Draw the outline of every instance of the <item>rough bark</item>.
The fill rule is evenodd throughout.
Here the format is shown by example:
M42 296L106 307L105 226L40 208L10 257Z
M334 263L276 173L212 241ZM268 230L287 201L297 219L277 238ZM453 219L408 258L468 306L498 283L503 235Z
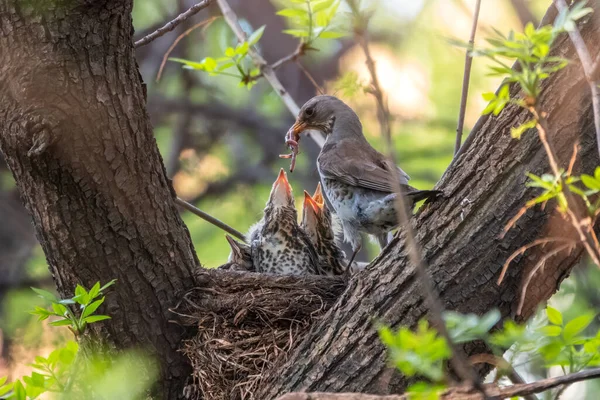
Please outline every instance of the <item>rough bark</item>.
M503 228L528 199L535 197L537 190L526 187L526 172L541 174L549 171L546 155L534 131L530 131L519 141L510 138L510 129L530 118L525 110L509 107L498 116L485 119L471 135L468 146L450 166L436 187L444 191L446 198L430 205L412 220L424 259L428 265L438 292L448 309L481 314L497 307L505 319L514 316L524 275L551 246L528 252L514 261L501 285L496 283L503 264L513 251L535 239L551 235L568 236L572 234L565 223L553 210L555 204L535 208L526 213L504 239L499 238ZM406 254L402 238L396 238L365 271L352 279L340 299L295 350L285 365L264 382L256 398L272 399L291 391L364 392L377 394L400 393L405 385L404 378L386 369L386 354L373 327L375 320L394 326L414 326L419 319L427 316L424 294ZM566 167L576 141L581 142L575 173L592 171L599 161L596 153L589 90L571 43L563 34L555 45L555 53L574 61L568 67L545 82L541 106L549 114L550 138L561 157L561 165ZM529 287L521 320L532 315L537 305L550 297L581 256L581 248L570 252L563 252L548 261ZM591 17L579 24L592 56L600 50L597 38L600 31ZM470 354L487 350L471 344L466 350Z
M192 269L198 265L188 232L181 220L172 200L174 194L165 173L145 108L145 94L133 53L131 10L133 1L61 0L1 0L0 9L0 149L14 176L23 201L32 217L38 239L43 248L60 294L69 296L78 282L90 288L96 281L105 282L116 277L118 281L100 312L113 316L109 323L103 323L102 331L108 341L118 348L137 346L147 349L161 363L163 398L177 398L189 370L188 364L177 350L183 331L168 320L173 317L168 310L182 293L193 286Z

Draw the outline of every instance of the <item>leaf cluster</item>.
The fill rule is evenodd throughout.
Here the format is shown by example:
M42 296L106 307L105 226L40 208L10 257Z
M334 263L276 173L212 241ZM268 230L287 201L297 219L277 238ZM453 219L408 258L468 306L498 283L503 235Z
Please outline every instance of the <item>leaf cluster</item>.
M587 312L569 321L565 321L563 315L557 310L551 307L546 308L547 321L536 327L529 327L510 321L505 322L502 328L492 331L501 318L499 310L493 310L482 316L452 312L444 312L444 318L449 335L455 343L466 343L480 340L485 342L499 358L509 348L514 348L514 354L529 354L531 360L539 360L547 367L560 366L566 374L579 371L587 367L600 365L600 331L591 336L583 334L595 317L595 313ZM427 379L410 387L411 398L436 399L437 394L444 388L445 381L444 370L451 356L451 350L445 339L438 334L425 320L421 320L414 331L406 327L402 327L395 332L386 326L379 326L378 330L381 341L387 348L391 363L404 374L410 377L417 376ZM503 373L501 364L498 364L499 373Z
M39 321L45 320L52 316L58 318L49 324L53 326L68 326L75 336L83 334L88 324L110 319L108 315L102 315L94 314L98 308L102 305L105 299L103 292L114 284L117 280L112 280L102 287L98 281L89 291L79 284L76 287L74 296L67 299L60 299L52 293L38 288L32 288L39 296L51 302L51 309L47 309L39 306L29 313L38 316ZM74 309L80 311L78 316L74 311Z
M221 57L214 58L212 57L206 57L199 62L178 58L168 58L172 61L182 63L186 69L198 70L206 72L213 76L220 75L234 77L240 80L239 87L246 86L249 90L256 83L256 79L260 74L260 70L252 64L251 60L248 59L248 54L250 47L256 45L261 38L264 32L265 27L264 25L249 35L248 40L238 44L236 47L227 47Z
M596 167L594 175L583 174L579 176L570 175L564 172L562 174L562 180L552 174L544 174L540 176L531 173L527 174L530 179L526 186L532 187L541 188L543 192L538 196L530 201L525 205L528 207L554 199L557 201L559 210L564 213L567 209L568 203L564 192L563 183L567 185L570 192L580 197L586 206L587 211L589 216L593 218L600 212L600 197L596 195L600 192L600 167Z
M332 22L338 10L341 0L287 0L283 2L284 8L277 12L277 15L284 17L292 28L284 30L284 33L300 38L307 48L318 38L327 39L336 39L345 36L345 33L332 27Z
M489 75L504 77L504 81L497 94L489 92L483 94L483 99L489 102L482 113L498 115L507 104L515 104L521 107L529 108L535 105L540 94L542 81L546 79L553 73L562 69L569 64L567 59L550 55L551 46L560 33L574 29L576 20L592 12L591 8L584 7L584 3L580 2L569 9L560 13L553 26L547 25L536 29L531 22L527 24L523 32L510 31L507 36L495 29L496 36L486 39L490 47L483 49L472 49L471 55L485 57L493 62ZM530 120L511 130L511 135L516 138L520 138L525 131L535 126L535 120ZM523 98L510 99L509 85L513 83L517 83L523 93ZM516 67L512 68L507 64L511 61L516 61Z

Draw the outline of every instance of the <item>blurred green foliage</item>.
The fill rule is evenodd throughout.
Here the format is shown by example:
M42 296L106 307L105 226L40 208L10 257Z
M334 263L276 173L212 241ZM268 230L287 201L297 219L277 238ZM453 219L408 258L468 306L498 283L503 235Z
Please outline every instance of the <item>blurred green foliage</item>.
M157 370L152 360L143 352L132 349L114 356L109 350L103 351L90 350L82 353L77 342L70 340L53 350L47 357L35 356L34 362L28 365L33 369L30 374L9 381L6 377L0 377L0 399L19 400L36 399L45 394L53 394L52 398L61 399L145 399L148 391L155 381ZM95 310L104 302L104 297L98 298L107 289L115 283L114 279L101 287L98 281L89 291L78 285L73 296L67 299L61 299L52 293L41 289L32 289L38 296L51 303L53 312L39 306L29 313L40 317L37 324L51 316L59 318L49 324L53 326L67 326L76 337L84 332L86 325L108 319L107 315L94 315ZM70 307L77 308L79 313L74 313Z

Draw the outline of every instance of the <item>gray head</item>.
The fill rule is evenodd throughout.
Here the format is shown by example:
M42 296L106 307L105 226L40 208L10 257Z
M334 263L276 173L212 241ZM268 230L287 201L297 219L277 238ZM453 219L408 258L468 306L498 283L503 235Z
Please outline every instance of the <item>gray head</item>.
M354 111L347 105L339 99L333 96L324 95L314 97L306 102L302 107L295 123L291 129L296 136L305 131L314 130L322 132L326 136L333 134L340 139L353 137L363 137L362 130L362 126L358 117Z

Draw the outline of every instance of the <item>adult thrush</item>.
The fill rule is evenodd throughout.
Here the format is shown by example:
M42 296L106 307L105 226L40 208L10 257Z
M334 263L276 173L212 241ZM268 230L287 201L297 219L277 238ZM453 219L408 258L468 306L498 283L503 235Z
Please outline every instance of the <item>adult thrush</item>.
M352 109L336 97L323 95L314 97L304 104L300 111L296 121L288 133L288 138L298 138L301 132L312 130L321 131L326 137L326 141L317 159L317 166L325 193L332 205L342 225L345 240L350 243L353 250L352 261L361 247L361 231L374 236L382 248L387 244L387 233L399 225L394 205L397 194L392 180L396 176L406 203L411 210L416 202L437 196L441 192L434 190L419 190L408 185L409 176L372 147L364 137L360 120Z
M227 263L219 267L219 269L224 269L229 270L240 271L255 272L255 269L252 260L251 250L250 246L244 243L240 243L228 235L225 235L228 242L231 248L231 251Z
M312 274L321 274L317 254L307 234L302 230L297 221L297 213L291 187L282 168L272 188L262 219L252 227L249 233L253 263L257 272L276 274L289 274L293 275Z
M304 190L303 212L301 226L308 235L316 250L323 273L327 275L340 275L344 273L346 269L344 262L345 255L336 242L336 238L333 217L331 212L325 203L321 190L320 182L313 196Z

